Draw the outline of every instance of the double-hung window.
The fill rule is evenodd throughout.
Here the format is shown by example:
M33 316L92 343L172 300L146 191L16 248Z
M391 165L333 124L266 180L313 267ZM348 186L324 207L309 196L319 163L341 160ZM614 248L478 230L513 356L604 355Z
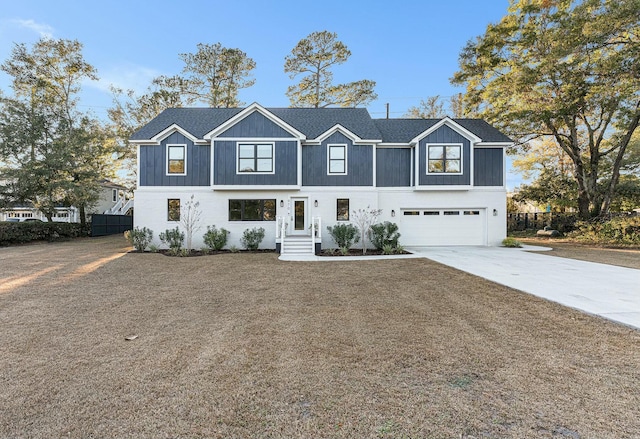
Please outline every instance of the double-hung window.
M347 174L347 145L328 145L328 175L343 175Z
M427 173L432 174L438 174L442 173L447 174L458 174L462 173L462 145L428 145L427 169Z
M167 175L186 175L186 145L167 145Z
M238 143L238 154L237 173L274 173L274 143Z

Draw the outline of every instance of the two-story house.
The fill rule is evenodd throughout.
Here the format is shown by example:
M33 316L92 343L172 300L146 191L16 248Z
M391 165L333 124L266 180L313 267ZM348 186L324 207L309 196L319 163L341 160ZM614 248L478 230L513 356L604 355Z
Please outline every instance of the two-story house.
M229 109L201 108L167 109L130 137L137 147L138 161L135 226L151 228L157 234L178 224L181 207L193 196L200 204L204 224L229 229L229 245L239 246L244 229L262 226L267 232L261 247L293 252L296 245L309 250L335 246L325 227L350 220L354 211L363 208L382 209L381 221L389 220L398 224L403 246L448 245L499 245L506 232L505 148L513 142L486 122L478 119L372 119L365 108L265 108L255 103L245 108ZM202 245L202 233L194 237L194 246Z

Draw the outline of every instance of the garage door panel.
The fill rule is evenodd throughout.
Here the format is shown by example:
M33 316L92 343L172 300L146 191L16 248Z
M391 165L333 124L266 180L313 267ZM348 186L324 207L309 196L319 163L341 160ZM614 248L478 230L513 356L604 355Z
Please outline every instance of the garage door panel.
M468 245L486 245L485 236L486 209L454 209L448 208L446 209L408 209L402 210L400 226L401 240L404 245L429 246Z

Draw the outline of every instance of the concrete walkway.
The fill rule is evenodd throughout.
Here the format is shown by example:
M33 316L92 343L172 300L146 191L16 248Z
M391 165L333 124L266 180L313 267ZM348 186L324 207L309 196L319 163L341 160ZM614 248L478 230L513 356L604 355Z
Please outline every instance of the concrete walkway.
M518 290L528 293L592 314L640 329L640 270L533 253L524 250L541 250L545 248L526 246L522 249L515 249L496 247L411 247L406 249L415 254Z

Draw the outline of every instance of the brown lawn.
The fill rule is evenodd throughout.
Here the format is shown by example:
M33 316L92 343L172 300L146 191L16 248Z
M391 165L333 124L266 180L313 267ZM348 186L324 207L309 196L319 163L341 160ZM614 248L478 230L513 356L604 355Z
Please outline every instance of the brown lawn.
M228 254L189 258L172 258L157 254L129 254L121 237L0 249L0 437L23 438L91 437L184 438L214 437L309 438L640 438L640 331L591 317L423 259L347 262L298 263L278 261L275 254Z
M564 240L560 240L544 238L516 238L521 242L532 245L551 247L553 251L538 252L541 254L576 259L631 268L640 269L640 249L636 248L610 248L599 246L578 244Z

